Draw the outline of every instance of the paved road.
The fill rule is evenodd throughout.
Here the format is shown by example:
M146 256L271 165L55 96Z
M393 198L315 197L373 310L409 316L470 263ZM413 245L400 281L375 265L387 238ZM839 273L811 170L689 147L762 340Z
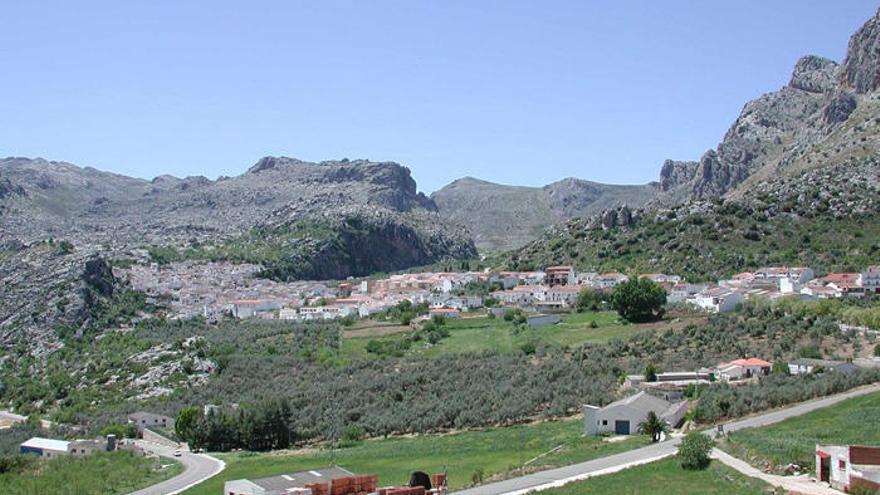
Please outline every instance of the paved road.
M577 464L544 471L524 476L487 484L457 492L453 495L520 495L532 491L538 491L563 485L570 482L615 472L635 465L648 463L675 454L681 438L671 438L670 440L638 449ZM838 403L849 398L880 391L880 383L868 386L861 387L839 394L802 403L782 409L725 424L725 432L735 431L740 429L758 427L775 423Z
M137 444L149 452L165 457L173 458L183 464L185 469L182 473L175 477L135 492L130 495L171 495L179 493L221 472L225 467L225 463L213 457L203 454L196 454L183 450L181 457L173 457L175 448L150 442L138 441Z

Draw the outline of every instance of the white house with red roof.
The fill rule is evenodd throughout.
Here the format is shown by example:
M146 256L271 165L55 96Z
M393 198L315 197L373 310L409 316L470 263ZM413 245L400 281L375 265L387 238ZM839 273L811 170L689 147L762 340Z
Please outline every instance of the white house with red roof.
M717 378L727 381L735 381L760 376L768 376L771 370L772 364L764 360L757 358L747 358L745 359L739 359L726 363L721 363L716 367L715 374Z

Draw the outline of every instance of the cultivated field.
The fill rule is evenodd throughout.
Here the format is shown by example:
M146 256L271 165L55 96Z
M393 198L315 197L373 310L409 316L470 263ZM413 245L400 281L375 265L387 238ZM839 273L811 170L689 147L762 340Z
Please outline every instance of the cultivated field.
M432 473L448 470L450 486L454 489L470 486L475 479L501 478L508 474L520 474L519 466L530 462L526 471L561 466L605 456L647 445L646 437L636 436L625 441L612 443L582 436L582 424L580 420L567 420L439 435L429 435L381 440L367 440L347 448L259 454L251 453L222 454L217 456L227 462L227 468L217 476L185 492L188 495L214 495L222 491L223 482L230 479L263 477L322 467L335 463L357 473L378 474L380 486L406 483L412 471L419 470ZM536 460L532 459L561 446L562 447Z
M880 417L880 392L845 401L835 406L790 419L772 426L735 432L730 435L728 442L721 444L722 448L745 460L749 460L754 464L763 464L766 460L777 467L794 463L814 471L814 453L816 444L843 444L880 445L880 429L876 420Z
M759 480L747 477L714 460L706 470L693 471L682 469L675 457L640 466L636 466L616 473L569 484L557 489L545 490L542 495L716 495L764 495L768 493L768 485Z

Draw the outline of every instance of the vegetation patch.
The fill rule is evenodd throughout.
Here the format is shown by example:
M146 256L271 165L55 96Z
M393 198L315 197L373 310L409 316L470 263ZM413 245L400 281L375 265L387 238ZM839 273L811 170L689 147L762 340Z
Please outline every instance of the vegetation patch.
M559 488L547 490L541 493L549 495L639 495L648 493L656 495L764 495L768 493L769 485L759 480L745 476L722 464L714 461L704 470L684 470L675 459L665 459L659 461L626 469L620 472L572 483Z
M794 464L815 473L815 444L835 444L880 445L880 429L872 418L880 418L880 393L874 393L841 402L831 407L825 408L772 425L760 428L742 430L731 433L726 441L720 444L721 448L761 468L770 467L779 470L783 469L789 464Z

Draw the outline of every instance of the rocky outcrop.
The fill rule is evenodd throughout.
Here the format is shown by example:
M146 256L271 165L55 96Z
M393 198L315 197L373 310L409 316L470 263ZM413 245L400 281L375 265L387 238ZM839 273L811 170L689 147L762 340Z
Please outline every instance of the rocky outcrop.
M811 55L803 57L796 63L789 83L778 91L768 93L746 104L740 115L726 133L717 148L706 152L690 177L690 168L667 160L661 168L660 188L663 193L654 203L658 205L667 206L689 200L741 194L753 183L779 174L798 173L804 169L824 163L831 155L826 151L815 157L816 150L833 149L840 159L864 154L874 141L861 136L843 138L837 131L842 128L855 127L864 129L851 119L864 120L867 116L854 117L863 99L858 95L878 89L880 76L880 16L879 12L852 37L845 62L841 66L829 59Z
M659 185L659 190L663 192L667 192L686 184L690 183L695 178L697 171L699 162L687 161L675 161L667 158L661 167Z
M840 74L840 80L842 84L858 93L867 93L876 90L880 84L880 10L862 26L851 38L848 46L847 55Z
M836 88L839 71L839 65L835 62L829 59L812 55L802 57L796 64L789 85L792 88L815 93L823 93L834 90Z

